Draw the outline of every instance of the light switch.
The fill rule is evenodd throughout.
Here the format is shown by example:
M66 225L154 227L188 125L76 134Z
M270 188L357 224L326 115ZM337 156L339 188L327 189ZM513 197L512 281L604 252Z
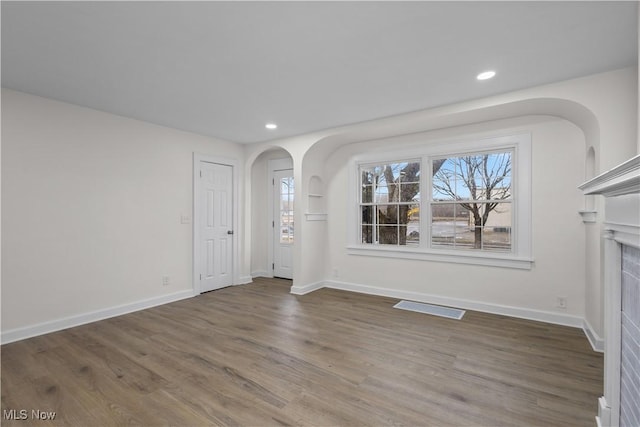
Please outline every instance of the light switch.
M180 218L181 225L182 224L190 224L191 220L190 216L185 214L182 214Z

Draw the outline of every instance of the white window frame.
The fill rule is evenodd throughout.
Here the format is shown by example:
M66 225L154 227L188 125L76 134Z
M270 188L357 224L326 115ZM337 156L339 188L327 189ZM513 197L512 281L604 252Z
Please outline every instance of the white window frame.
M366 163L358 163L358 173L359 185L360 187L361 168L363 167L378 166L382 164L413 163L420 163L420 176L422 177L422 160L419 156L418 158L406 159L400 159L382 162ZM415 201L405 202L400 200L396 201L390 201L386 203L375 203L375 191L372 195L372 202L371 204L363 202L361 197L363 192L359 192L358 197L359 213L362 206L369 205L375 208L379 205L395 205L399 207L402 205L412 205L419 204L421 207L421 203L416 203ZM362 242L362 237L361 233L362 229L362 225L359 220L358 226L359 232L359 241ZM374 218L374 225L372 225L374 229L373 235L376 236L375 228L378 226L377 222ZM389 246L404 247L398 244L389 244ZM374 209L373 216L377 217L376 209ZM422 188L422 178L420 180L420 188ZM422 227L422 220L420 223L420 230ZM407 246L415 247L415 245L409 245ZM363 244L364 245L372 245L370 244Z
M533 264L532 251L532 196L531 133L510 135L460 140L420 141L417 136L407 144L423 142L418 146L413 145L404 149L399 147L392 152L368 152L352 157L349 163L348 226L347 253L353 255L424 260L522 269L531 269ZM512 186L513 190L512 211L512 252L497 252L431 248L431 172L432 159L512 149ZM421 221L420 242L419 246L382 245L378 244L362 244L360 238L360 165L405 161L420 158L421 166Z
M457 158L468 156L477 156L504 153L510 153L512 163L515 156L513 148L501 148L497 150L479 150L462 153L454 153L443 156L430 156L428 160L430 169L428 178L433 176L432 168L433 162L437 160ZM509 176L511 183L510 191L511 195L508 199L502 200L486 200L482 199L474 201L474 203L482 204L485 203L501 203L511 205L510 213L511 218L510 223L515 225L515 217L513 209L514 201L518 197L517 190L514 183L513 169L512 165L512 175ZM430 184L429 189L427 203L424 207L428 210L429 224L432 224L432 211L434 205L450 204L459 205L463 203L469 203L468 201L456 200L433 201L433 180L427 179L427 182ZM514 253L513 233L510 233L510 238L511 244L508 250L504 251L494 251L501 253ZM433 242L433 236L429 235L429 243L430 247L434 247ZM455 251L464 250L478 250L476 249L454 249ZM436 247L437 250L442 250L446 247Z

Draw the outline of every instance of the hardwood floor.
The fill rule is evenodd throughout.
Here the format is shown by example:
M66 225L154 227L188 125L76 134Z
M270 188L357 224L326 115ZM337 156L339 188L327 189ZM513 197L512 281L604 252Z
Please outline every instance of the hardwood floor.
M433 426L595 426L597 399L602 393L603 355L593 352L581 330L469 311L460 322L391 308L397 300L326 289L303 296L289 295L290 281L257 278L253 284L219 290L186 300L2 346L2 425L53 425L98 426L116 425L235 426L304 425L328 426L385 425ZM32 418L32 410L55 411L55 420L39 421ZM8 420L12 413L15 418L27 413L26 421Z

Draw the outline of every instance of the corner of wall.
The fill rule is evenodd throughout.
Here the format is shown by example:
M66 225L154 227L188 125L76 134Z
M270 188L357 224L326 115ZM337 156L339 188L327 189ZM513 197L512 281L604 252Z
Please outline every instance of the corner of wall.
M2 345L21 340L37 336L59 331L118 316L134 312L177 301L195 296L193 290L189 289L170 294L155 297L105 309L98 310L68 317L48 321L33 325L2 331L0 341Z
M604 353L604 339L599 336L592 327L588 321L584 318L582 328L593 350L597 352Z
M304 285L295 285L291 287L290 293L296 295L304 295L320 289L326 286L326 282L322 281L311 283Z

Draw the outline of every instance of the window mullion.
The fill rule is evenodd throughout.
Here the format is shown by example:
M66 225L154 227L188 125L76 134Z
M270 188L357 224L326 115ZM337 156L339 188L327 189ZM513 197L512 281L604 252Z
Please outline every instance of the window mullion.
M431 212L432 190L432 169L431 158L428 156L422 156L421 161L421 167L424 172L421 176L420 183L421 187L420 210L420 234L421 238L420 243L420 247L426 249L431 247Z
M373 222L372 229L372 244L378 244L378 238L377 234L378 224L377 214L378 210L377 204L373 203L373 210L372 214L373 218L372 224Z
M372 182L372 215L373 219L372 224L372 244L374 245L378 244L378 237L377 233L378 227L378 207L376 199L376 195L378 190L378 180L375 175Z
M398 249L402 252L413 253L422 251L442 256L483 257L482 253L494 258L508 252L512 256L528 256L531 252L531 237L530 214L531 206L530 183L531 167L529 163L531 136L519 135L465 141L422 147L422 154L412 157L410 153L418 154L418 149L405 151L407 158L399 160L393 152L377 159L371 154L359 156L359 181L363 186L360 192L360 223L369 223L360 229L361 244L381 246L374 251ZM438 173L434 176L434 166L438 166ZM390 197L392 190L397 198ZM491 212L485 211L492 206Z

